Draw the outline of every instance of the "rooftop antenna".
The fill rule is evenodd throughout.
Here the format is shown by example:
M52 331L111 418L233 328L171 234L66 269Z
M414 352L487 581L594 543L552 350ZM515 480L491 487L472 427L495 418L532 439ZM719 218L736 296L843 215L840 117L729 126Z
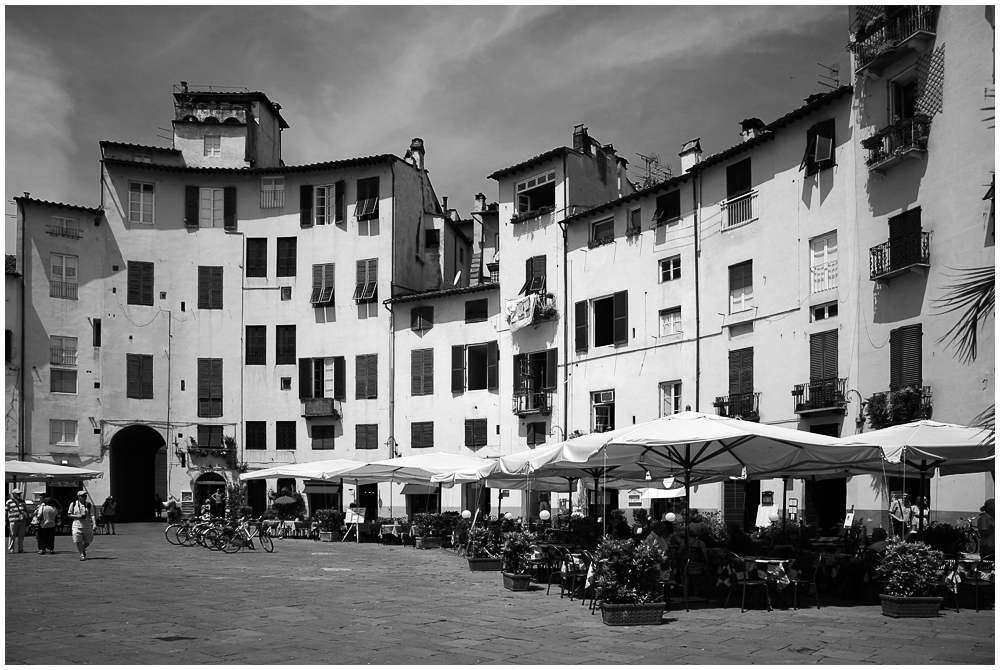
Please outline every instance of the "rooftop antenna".
M645 165L645 173L641 183L641 188L645 189L666 181L672 178L672 169L668 163L664 168L660 164L659 157L653 153L646 155L636 153L642 159Z
M819 84L833 90L839 88L840 84L839 78L840 70L839 64L832 66L827 66L821 63L816 64L827 70L828 74L820 74Z

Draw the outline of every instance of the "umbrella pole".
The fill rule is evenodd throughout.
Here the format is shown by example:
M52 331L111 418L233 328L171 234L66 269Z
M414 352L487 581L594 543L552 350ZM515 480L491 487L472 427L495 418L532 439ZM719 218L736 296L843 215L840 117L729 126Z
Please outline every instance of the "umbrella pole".
M784 476L782 479L783 483L782 510L782 534L784 538L788 538L785 534L785 530L787 514L786 512L787 504L787 486L788 476Z
M921 461L920 478L920 484L917 503L919 515L918 526L919 532L922 533L924 526L924 517L923 496L926 480L926 461Z
M357 521L357 513L358 505L355 508L355 528L356 544L360 544L360 527ZM360 494L358 485L358 481L359 480L355 479L355 501L357 502L360 498Z
M443 484L439 482L438 491L438 514L442 514L442 488Z
M690 537L687 529L687 525L690 514L690 467L686 467L685 470L685 511L684 522L685 546L687 557L684 567L683 582L683 595L685 610L689 612L688 591L688 568L690 557ZM690 445L687 446L688 458L690 455ZM691 462L687 461L689 466Z
M572 496L574 480L573 478L568 478L568 518L568 530L572 531Z

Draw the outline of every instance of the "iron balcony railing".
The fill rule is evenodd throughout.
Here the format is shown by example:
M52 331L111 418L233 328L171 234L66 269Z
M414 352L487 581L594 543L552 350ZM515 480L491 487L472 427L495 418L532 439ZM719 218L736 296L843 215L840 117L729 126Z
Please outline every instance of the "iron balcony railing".
M913 118L900 120L887 127L880 129L875 135L862 141L862 146L869 151L865 161L870 170L887 169L895 162L915 151L926 151L931 119L922 114Z
M525 212L516 213L512 216L511 221L512 224L521 223L543 215L551 213L556 209L552 206L543 206L538 209Z
M806 384L795 385L792 392L794 408L794 413L801 413L820 410L840 408L846 406L846 378L828 378L820 380L811 381Z
M325 398L320 398L302 399L302 407L301 416L306 418L331 417L338 420L342 416L341 407L341 402L332 398Z
M243 454L244 461L248 464L259 465L279 464L296 463L296 451L278 450L252 449L244 449Z
M930 265L929 250L929 232L918 231L913 233L891 238L886 242L870 249L870 276L871 280L885 279L902 274L912 267L920 265L925 266Z
M51 347L50 352L51 356L50 361L51 364L60 365L73 366L77 365L77 359L78 349L70 349Z
M543 390L541 391L524 391L514 394L512 401L512 409L514 413L519 415L534 414L550 414L552 410L552 400L553 392Z
M748 392L716 397L713 405L717 410L719 416L734 418L750 421L759 421L759 408L760 392Z
M888 64L898 56L899 47L915 36L923 34L928 38L936 33L936 11L934 6L901 6L888 8L889 12L872 20L869 25L861 27L853 36L848 48L856 57L856 72L871 67Z
M194 117L197 121L202 122L209 118L213 118L222 123L235 121L242 124L247 122L247 109L241 106L219 105L210 108L193 105L183 105L175 105L175 119L179 120L183 120L187 117Z
M812 282L812 292L816 293L838 287L838 261L831 261L811 268Z
M50 284L50 297L70 299L78 299L78 284L75 282L51 281Z
M263 209L280 208L284 207L284 190L262 190L260 194L260 208Z
M722 203L722 229L724 230L748 223L757 219L759 215L758 206L758 194L755 190L747 193L730 199Z
M47 227L47 232L49 235L77 239L82 238L82 234L79 228L77 227L51 225Z

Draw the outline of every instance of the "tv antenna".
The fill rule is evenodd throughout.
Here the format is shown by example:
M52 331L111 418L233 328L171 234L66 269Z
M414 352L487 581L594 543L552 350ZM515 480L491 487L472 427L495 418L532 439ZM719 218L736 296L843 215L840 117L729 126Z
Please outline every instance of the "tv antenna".
M820 74L819 84L833 90L839 88L840 84L839 78L840 70L839 64L832 66L827 66L821 63L816 64L827 70L827 74Z
M641 184L641 188L645 189L668 180L673 177L670 164L661 167L659 157L653 153L646 155L636 153L642 159L645 165L645 173Z

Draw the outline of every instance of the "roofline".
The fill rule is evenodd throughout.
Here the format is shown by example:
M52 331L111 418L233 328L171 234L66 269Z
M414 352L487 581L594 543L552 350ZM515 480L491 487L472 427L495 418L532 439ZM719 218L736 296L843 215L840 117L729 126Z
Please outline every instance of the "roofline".
M458 227L460 223L466 222L470 223L474 225L474 223L471 219L465 220L453 221L447 217L446 220L456 235L459 236L468 243L471 244L474 242Z
M175 98L179 100L182 96L198 96L210 98L215 97L242 98L246 100L254 100L261 101L267 105L279 121L280 128L287 129L290 127L280 113L279 107L268 98L266 94L258 91L228 92L223 92L201 91L195 90L181 91L175 90L173 94Z
M150 150L179 155L182 153L179 149L174 148L156 147L158 146L136 144L110 140L102 140L98 143L102 148L106 146L117 146Z
M494 179L498 180L502 177L528 168L552 158L558 157L570 152L576 153L582 155L580 152L565 146L561 146L533 157L515 165L496 171L486 177L489 179Z
M633 193L602 204L582 212L574 214L563 219L563 223L568 223L600 213L616 207L625 204L638 200L655 193L677 187L689 180L690 176L687 174L683 174Z
M104 212L103 208L96 208L76 205L43 200L26 196L17 196L13 198L18 204L25 203L64 209L70 209L89 213L102 216Z
M346 168L389 163L396 161L413 167L410 163L392 154L383 154L374 156L356 158L297 166L277 166L265 168L210 168L175 165L165 165L153 163L142 163L129 160L110 158L105 158L101 162L114 165L127 166L141 170L159 170L173 172L200 174L225 174L258 175L283 174L326 171Z
M462 287L436 290L393 297L384 301L385 304L391 304L424 300L472 293L483 292L493 290L499 290L500 286L499 282L488 282Z

